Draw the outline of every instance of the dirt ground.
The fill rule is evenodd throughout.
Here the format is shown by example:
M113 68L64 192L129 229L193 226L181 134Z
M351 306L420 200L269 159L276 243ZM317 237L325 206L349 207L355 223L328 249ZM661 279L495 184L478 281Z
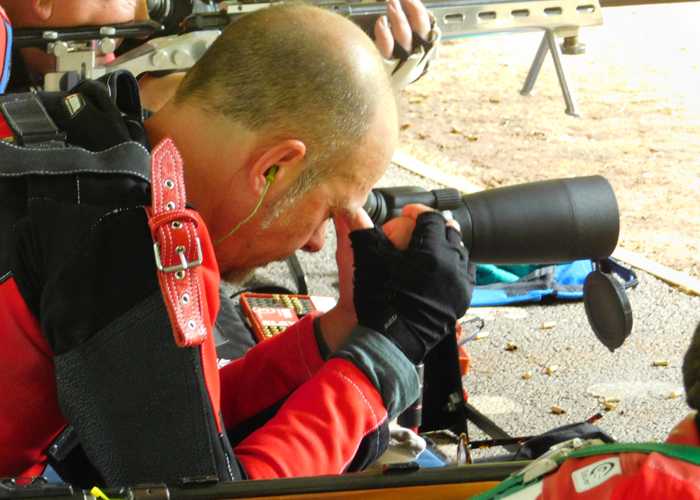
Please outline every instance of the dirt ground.
M603 9L605 26L581 30L581 41L587 44L587 54L563 57L583 116L575 118L564 113L565 106L550 56L546 59L532 95L523 97L519 92L542 36L536 33L475 37L445 42L428 75L402 92L400 149L426 163L487 188L551 178L601 174L609 180L617 194L621 215L621 246L675 269L700 278L700 26L700 3Z

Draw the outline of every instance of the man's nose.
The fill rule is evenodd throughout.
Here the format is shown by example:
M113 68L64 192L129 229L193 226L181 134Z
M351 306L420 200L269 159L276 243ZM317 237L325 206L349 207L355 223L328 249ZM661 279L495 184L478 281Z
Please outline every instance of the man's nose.
M306 252L312 253L319 252L322 248L324 243L328 220L326 220L316 229L307 242L301 249Z

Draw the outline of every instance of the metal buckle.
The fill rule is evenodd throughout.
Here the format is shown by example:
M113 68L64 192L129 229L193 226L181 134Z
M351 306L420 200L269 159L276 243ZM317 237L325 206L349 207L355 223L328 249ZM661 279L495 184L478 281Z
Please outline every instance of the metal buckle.
M183 271L189 268L201 265L203 260L200 240L197 236L196 241L198 258L195 260L188 262L185 256L185 250L183 246L180 251L179 247L176 251L180 257L182 263L171 266L163 267L160 255L158 241L154 245L154 249L156 264L158 270L167 273L178 271Z

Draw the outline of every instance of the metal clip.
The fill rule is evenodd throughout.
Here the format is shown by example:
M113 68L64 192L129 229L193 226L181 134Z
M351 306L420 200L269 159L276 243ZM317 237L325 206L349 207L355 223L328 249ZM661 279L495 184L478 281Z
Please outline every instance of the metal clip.
M126 496L128 500L170 500L170 494L169 490L165 484L142 484L129 488Z
M538 460L526 467L522 472L524 483L527 483L543 476L559 467L558 463L552 458L547 458L542 460Z
M154 249L156 264L158 270L167 273L178 271L183 271L189 268L201 265L203 261L200 239L197 236L196 240L197 250L197 259L192 261L187 261L184 248L182 250L178 249L176 250L181 259L181 263L167 267L163 267L160 255L158 241L154 245Z
M58 483L49 483L47 479L42 476L36 476L31 478L0 478L0 499L18 499L39 498L62 497L74 495L73 487L69 484L64 482ZM17 484L16 479L21 479L23 480L30 479L29 484Z

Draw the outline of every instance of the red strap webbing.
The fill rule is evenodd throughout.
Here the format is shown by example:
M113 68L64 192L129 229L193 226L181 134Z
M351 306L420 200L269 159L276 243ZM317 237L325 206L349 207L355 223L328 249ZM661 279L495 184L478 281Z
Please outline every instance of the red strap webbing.
M182 159L171 138L167 137L153 149L151 157L151 176L152 206L146 208L153 237L156 262L159 268L158 275L161 288L174 330L176 343L181 347L201 345L208 336L203 317L205 294L195 268L202 262L201 244L197 234L197 219L194 212L186 208L186 201Z

